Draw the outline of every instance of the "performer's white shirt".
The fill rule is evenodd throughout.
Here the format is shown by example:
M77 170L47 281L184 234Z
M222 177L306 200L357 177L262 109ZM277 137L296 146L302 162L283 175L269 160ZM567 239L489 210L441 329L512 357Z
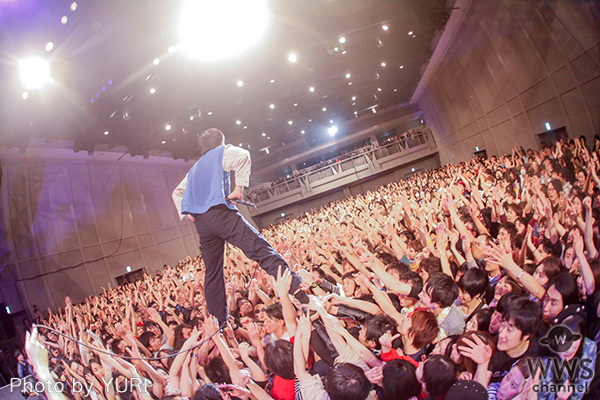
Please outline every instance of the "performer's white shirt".
M238 186L248 187L251 168L251 162L250 153L246 150L242 148L228 144L225 147L223 155L223 167L224 171L234 171L235 175L235 185ZM172 194L172 197L181 219L185 218L185 214L181 214L181 204L184 192L187 185L188 173L175 189Z

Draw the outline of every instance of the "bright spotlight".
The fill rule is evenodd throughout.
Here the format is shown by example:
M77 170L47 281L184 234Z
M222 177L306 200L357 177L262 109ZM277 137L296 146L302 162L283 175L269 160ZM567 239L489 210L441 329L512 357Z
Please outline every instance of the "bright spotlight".
M159 65L160 64L160 60L159 58L155 58L153 61L154 66L155 65Z
M45 47L45 49L48 53L49 52L53 49L54 45L53 42L48 42Z
M242 87L244 84L244 83L242 80L238 80L236 84L237 84L238 87Z
M338 131L337 125L336 127L335 125L328 128L328 133L332 136L334 136Z
M264 35L267 29L269 21L269 14L266 0L230 0L224 1L202 0L184 0L181 12L181 21L179 31L182 49L192 57L205 61L214 61L233 57L253 47Z
M297 55L294 53L290 53L288 56L288 60L293 63L295 63L297 60Z
M346 42L346 38L344 37L340 37L339 39L339 43L344 44Z
M168 124L165 126L165 130L169 131L170 129L171 131L171 127L172 128L170 124Z
M21 78L23 83L27 89L33 89L38 88L50 81L50 72L48 63L40 58L31 58L20 62L20 68Z
M390 28L386 25L383 25L382 28L385 32L386 31Z
M23 100L27 100L29 96L28 92L26 91L24 91L22 95Z

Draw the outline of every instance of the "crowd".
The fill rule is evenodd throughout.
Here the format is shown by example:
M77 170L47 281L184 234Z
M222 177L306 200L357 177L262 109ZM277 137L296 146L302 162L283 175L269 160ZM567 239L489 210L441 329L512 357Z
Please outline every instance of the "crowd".
M46 390L47 398L108 400L192 398L196 400L230 398L303 400L418 399L600 399L597 347L600 336L600 266L599 257L600 199L600 138L596 137L591 150L583 138L562 142L538 151L514 147L513 154L444 166L336 203L262 230L264 236L301 277L311 302L305 306L288 294L292 278L287 270L272 278L232 246L227 249L225 270L229 323L224 328L205 310L203 258L188 258L136 282L104 291L76 305L67 298L65 307L37 322L54 329L38 328L27 337L26 351L40 382L63 383L61 394Z

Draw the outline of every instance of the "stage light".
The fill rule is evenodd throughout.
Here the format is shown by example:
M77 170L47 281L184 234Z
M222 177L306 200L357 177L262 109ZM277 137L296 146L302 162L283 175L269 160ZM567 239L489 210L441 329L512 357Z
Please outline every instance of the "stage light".
M301 134L305 134L305 130L301 130Z
M131 267L129 266L126 267L126 272L131 272Z
M383 61L381 64L382 67L385 67L386 65L385 61L384 63Z
M386 31L390 28L386 25L383 25L382 28L385 32Z
M237 84L238 87L242 87L244 84L244 83L242 80L238 80L236 84Z
M405 67L402 65L398 68L403 69Z
M352 82L349 82L348 85L352 85Z
M291 125L293 124L293 121L290 120L289 122L288 120L288 124Z
M546 122L545 125L547 131L550 131L551 130L551 126L550 123Z
M49 52L53 49L54 45L53 42L48 42L45 47L45 49L48 53Z
M314 92L315 90L315 88L314 87L310 87L309 90L310 92Z
M241 121L239 120L237 120L236 123L237 125L241 125Z
M346 42L346 38L344 37L340 37L339 39L339 43L344 44Z
M151 88L150 91L151 94L153 94L157 91L153 88Z
M408 34L409 36L413 35L413 31L409 31Z
M297 55L294 53L290 53L288 56L288 60L293 63L295 63L297 60Z
M337 125L336 127L335 125L333 126L329 128L328 127L328 131L329 135L334 136L338 131Z
M24 91L22 95L23 100L24 100L28 99L29 95L27 91Z
M61 19L61 23L64 24L66 24L68 22L68 18L67 16L63 16Z
M162 144L166 144L166 140L164 140L163 139Z
M73 2L70 7L71 11L76 11L78 4L75 2Z
M105 136L109 135L109 131L105 131L104 134Z
M165 130L169 131L170 129L171 131L171 127L172 128L170 124L168 124L165 126Z
M323 107L322 110L324 112L327 110L326 107Z
M20 66L21 79L24 85L27 89L34 89L42 87L45 84L50 81L50 72L48 63L40 58L32 58L21 61Z
M155 58L153 61L154 66L155 65L159 65L160 64L160 60L159 58Z
M266 133L263 132L261 135L264 137L266 136Z
M209 115L209 116L213 114L212 112L208 112L207 115Z
M179 25L179 35L182 41L181 48L192 57L205 61L215 61L230 58L246 51L258 43L267 30L269 22L269 14L266 0L234 0L224 1L202 0L185 0L181 9L181 21Z
M285 217L285 213L281 213L281 215L280 213L281 217Z
M273 79L271 79L270 82L272 84L276 81Z
M272 109L276 108L275 107L275 105L274 104L270 104L269 108L270 107Z
M349 79L351 76L351 75L352 74L348 73L344 76Z
M356 96L353 96L352 99L354 102L356 100Z
M176 47L172 45L170 47L169 45L168 52L168 53L172 53L171 54L175 52L176 51Z

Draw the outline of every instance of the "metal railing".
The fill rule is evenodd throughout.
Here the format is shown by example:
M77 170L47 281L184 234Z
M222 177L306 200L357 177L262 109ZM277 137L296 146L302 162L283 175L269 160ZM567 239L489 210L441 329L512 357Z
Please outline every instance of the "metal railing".
M287 180L274 186L247 193L249 200L255 203L259 203L280 195L302 188L303 184L308 185L333 176L340 173L357 168L367 163L367 157L371 160L379 160L386 157L400 153L407 153L413 148L428 143L429 138L427 132L424 132L419 135L404 139L399 139L383 146L371 149L365 149L360 153L345 159L337 161L312 171L307 171L302 175Z

